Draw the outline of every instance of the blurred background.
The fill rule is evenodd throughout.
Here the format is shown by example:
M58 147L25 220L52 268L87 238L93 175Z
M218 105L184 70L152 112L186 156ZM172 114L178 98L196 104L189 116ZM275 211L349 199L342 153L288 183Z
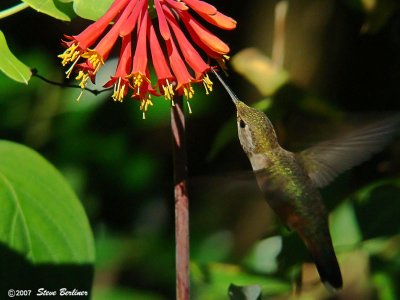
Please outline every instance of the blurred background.
M227 299L229 285L260 285L265 299L400 299L400 144L399 138L367 162L343 174L321 193L331 213L332 234L344 277L344 290L334 298L326 292L301 241L278 222L257 190L248 161L237 139L234 108L221 86L215 81L215 90L208 96L199 88L191 102L193 114L187 114L187 135L191 231L191 267L193 299ZM18 142L36 149L62 172L84 205L95 235L97 256L93 299L174 299L175 289L173 179L169 102L157 98L144 121L137 101L113 102L108 91L95 96L86 91L78 103L79 90L50 85L34 77L27 86L16 83L0 73L0 138ZM289 150L301 150L315 142L345 132L356 124L380 118L400 110L400 8L396 0L284 1L211 1L220 11L238 20L238 28L231 32L216 31L231 47L228 82L240 99L265 111L274 123L282 145ZM64 51L60 44L61 35L78 33L91 22L78 18L67 24L28 9L12 17L0 20L0 26L12 51L25 63L49 79L64 82L64 72L56 56ZM111 60L99 74L98 83L105 82L117 63ZM0 10L13 5L16 1L2 0Z

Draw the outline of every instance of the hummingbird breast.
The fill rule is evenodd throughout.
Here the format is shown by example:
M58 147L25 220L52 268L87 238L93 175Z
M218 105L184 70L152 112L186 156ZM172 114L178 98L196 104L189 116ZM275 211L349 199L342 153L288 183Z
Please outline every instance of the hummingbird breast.
M263 158L258 157L255 161L261 162L265 161L264 167L255 171L258 184L271 208L275 211L280 218L288 227L297 232L311 253L322 281L329 288L338 289L342 287L342 278L339 266L332 243L328 223L328 216L319 192L293 154L282 149Z
M253 156L250 160L260 188L270 206L287 225L292 229L299 232L300 235L305 234L312 234L316 227L324 226L327 221L327 214L319 192L313 184L303 168L298 162L294 154L281 148L264 155Z

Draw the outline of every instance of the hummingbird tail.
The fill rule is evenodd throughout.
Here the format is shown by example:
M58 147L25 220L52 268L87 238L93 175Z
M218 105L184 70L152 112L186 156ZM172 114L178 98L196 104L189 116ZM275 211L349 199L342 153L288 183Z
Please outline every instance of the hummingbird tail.
M325 243L321 243L321 241L316 242L312 244L309 248L311 252L317 268L319 274L322 281L328 290L335 292L342 288L343 284L342 277L340 269L333 247L330 237L329 239L325 239Z

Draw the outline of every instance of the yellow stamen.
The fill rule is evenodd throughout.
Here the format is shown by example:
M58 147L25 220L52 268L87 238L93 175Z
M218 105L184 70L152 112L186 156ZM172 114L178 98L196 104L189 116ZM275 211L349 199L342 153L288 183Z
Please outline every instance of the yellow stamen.
M79 83L79 87L80 86L82 90L85 89L87 83L89 79L89 75L81 70L80 70L76 78L75 79L79 81L80 80L82 81Z
M164 91L164 95L166 100L170 100L172 101L174 94L175 94L173 89L173 85L167 80L166 81L167 85L166 86L162 85L163 91Z
M194 90L192 86L191 86L190 83L186 84L183 88L184 92L184 94L187 100L192 98L194 94Z
M203 81L203 85L205 89L206 93L206 95L209 95L209 91L210 93L213 89L213 83L210 79L207 73L203 78L202 81Z
M137 86L138 90L138 94L139 92L139 90L143 82L143 75L139 74L138 74L134 76L133 77L133 87L136 88Z
M102 57L94 50L88 49L88 51L87 51L81 55L83 58L87 58L90 63L91 63L94 70L93 69L93 74L96 74L99 70L104 64L104 61Z
M79 60L81 56L81 51L77 50L79 46L79 43L75 44L73 44L66 50L65 50L63 54L58 55L58 57L62 59L62 62L61 62L63 66L66 66L67 64L72 62L72 64L69 69L65 72L66 76L66 78L69 78L76 64Z
M227 55L223 55L220 59L217 59L217 61L221 68L225 73L226 75L226 69L227 69L226 65L226 61L229 61L230 59L231 58Z
M141 100L140 110L144 111L143 112L143 119L146 119L145 113L147 112L148 108L148 106L153 106L153 104L150 98L151 97L144 99Z
M191 107L189 101L186 101L189 111L189 114L193 114L192 113Z
M143 73L137 72L126 77L128 78L132 77L133 83L133 89L138 88L138 92L139 91L141 86L143 83L143 81L145 81L149 83L152 82L146 77L148 76L141 74Z
M73 70L73 69L78 61L80 57L80 55L73 63L69 69L65 72L66 76L66 78L69 78Z
M77 44L72 44L69 48L65 50L63 54L58 55L58 57L62 59L62 65L64 66L71 62L76 62L78 58L79 60L80 54L80 50L77 50L78 46L79 48L79 43L75 43Z
M78 102L79 102L84 90L82 89L79 95L76 100Z
M114 83L114 91L112 97L115 100L113 101L117 101L122 102L125 94L125 91L126 85L124 84L121 85L121 81L122 79L123 78L119 77L118 81L115 85Z

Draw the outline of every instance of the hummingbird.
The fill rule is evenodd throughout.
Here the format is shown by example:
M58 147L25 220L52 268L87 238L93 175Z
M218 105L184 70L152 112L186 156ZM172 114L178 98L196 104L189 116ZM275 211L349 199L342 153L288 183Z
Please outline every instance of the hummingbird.
M339 138L319 143L310 148L298 153L288 151L280 146L272 123L264 113L254 108L250 107L240 100L214 69L211 69L231 97L237 112L237 127L240 143L250 162L259 187L271 208L287 226L298 234L311 254L321 280L329 291L336 291L342 288L343 282L340 268L333 246L328 223L328 212L323 203L319 189L327 185L340 173L362 162L381 149L392 137L396 132L396 126L400 120L400 114L357 130Z

